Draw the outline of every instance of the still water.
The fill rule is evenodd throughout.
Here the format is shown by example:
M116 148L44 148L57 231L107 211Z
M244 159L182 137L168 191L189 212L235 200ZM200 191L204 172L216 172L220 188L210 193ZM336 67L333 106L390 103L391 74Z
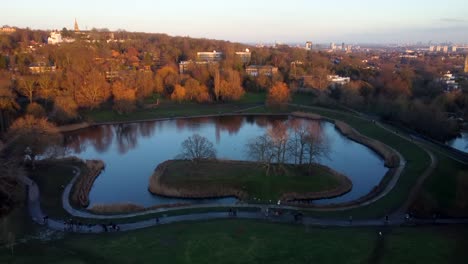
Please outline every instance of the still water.
M468 132L463 132L460 137L458 137L446 142L446 144L452 147L453 148L460 150L460 151L468 153Z
M147 190L149 179L157 165L166 160L175 158L181 151L181 142L196 133L208 138L215 145L218 159L248 160L246 146L248 141L269 131L278 131L278 127L289 127L293 124L301 123L308 126L312 133L316 135L326 137L330 148L328 157L318 159L319 163L326 165L348 176L353 181L353 189L348 193L337 198L315 201L320 204L337 203L351 201L359 198L370 192L380 181L388 170L384 165L383 159L370 149L347 138L334 128L334 124L324 121L314 121L305 119L289 117L241 116L229 116L225 117L195 118L123 124L95 126L66 134L66 147L70 155L74 155L84 159L99 159L105 162L106 168L96 180L90 194L90 205L108 203L120 203L129 202L145 206L163 204L187 202L194 203L235 203L237 199L231 198L198 200L192 199L176 199L157 196L152 194Z

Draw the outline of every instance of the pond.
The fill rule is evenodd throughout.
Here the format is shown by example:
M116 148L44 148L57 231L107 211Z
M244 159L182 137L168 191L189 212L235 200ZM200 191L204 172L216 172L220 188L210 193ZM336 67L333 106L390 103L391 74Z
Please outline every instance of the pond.
M464 132L458 137L453 139L446 142L447 145L460 151L468 153L468 132Z
M231 204L236 202L236 198L208 199L203 200L189 199L178 199L163 197L151 194L148 190L149 179L157 165L166 160L175 158L181 151L181 142L196 133L201 135L213 142L217 152L217 157L221 159L248 160L246 145L248 141L269 131L278 131L278 127L289 127L293 124L301 123L307 125L313 134L327 138L329 149L328 157L322 157L317 161L349 177L353 183L353 189L347 194L331 199L321 200L315 202L322 204L346 202L357 199L369 193L381 180L388 170L384 165L383 159L372 150L347 138L334 128L334 124L324 121L316 121L299 118L282 116L227 116L223 117L193 118L110 125L102 125L91 127L65 134L67 153L85 159L99 159L105 162L106 168L96 180L90 193L90 206L98 204L129 202L144 206L151 206L159 204L180 203L188 202L193 203L218 203Z

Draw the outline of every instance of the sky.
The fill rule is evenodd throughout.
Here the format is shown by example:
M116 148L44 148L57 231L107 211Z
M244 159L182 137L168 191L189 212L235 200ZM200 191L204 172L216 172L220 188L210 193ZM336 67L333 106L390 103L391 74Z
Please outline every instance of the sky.
M1 5L0 25L6 25L39 29L52 29L73 28L75 17L81 29L106 28L113 30L122 29L141 32L166 33L170 35L198 37L253 43L267 43L280 42L287 43L311 41L315 43L343 42L350 43L388 43L441 42L468 43L468 0L462 0L353 0L238 0L234 1L212 0L163 0L135 0L131 1L113 0L77 0L73 1L33 0L4 1Z

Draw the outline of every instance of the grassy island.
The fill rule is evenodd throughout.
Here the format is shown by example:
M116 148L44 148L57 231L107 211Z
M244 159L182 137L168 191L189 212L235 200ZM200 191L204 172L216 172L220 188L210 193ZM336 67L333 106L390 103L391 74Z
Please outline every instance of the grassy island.
M243 200L272 200L315 199L339 196L351 190L352 184L349 179L325 166L317 164L312 165L310 169L305 165L285 165L280 169L272 170L267 175L265 167L255 162L235 161L204 160L196 162L185 160L170 160L160 164L156 169L150 180L149 190L153 193L172 197L201 198L235 196Z

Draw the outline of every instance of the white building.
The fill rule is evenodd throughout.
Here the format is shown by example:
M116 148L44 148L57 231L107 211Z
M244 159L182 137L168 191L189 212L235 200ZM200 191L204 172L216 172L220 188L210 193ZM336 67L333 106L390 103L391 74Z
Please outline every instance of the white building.
M445 88L444 86L446 92L454 91L459 89L459 85L452 73L448 72L446 74L445 73L441 79L440 77L440 81L444 84Z
M327 78L331 85L344 85L350 83L350 77L344 77L336 75L328 75Z
M197 59L201 61L221 61L223 56L223 54L222 52L218 52L215 50L212 52L197 52Z
M249 49L245 49L245 51L235 52L236 55L240 57L241 61L245 64L246 64L250 63L251 57L251 53Z
M50 34L50 35L47 42L49 44L55 45L63 42L63 40L61 34L57 31L52 31Z
M278 68L273 66L267 65L251 65L247 67L246 70L247 75L254 77L257 77L261 75L267 76L271 77L272 76L278 72Z
M54 45L62 43L70 43L75 41L75 39L71 38L62 38L62 36L60 32L58 31L52 31L48 39L47 43L50 44Z
M306 41L305 48L307 50L312 50L313 43L309 41L307 43Z

